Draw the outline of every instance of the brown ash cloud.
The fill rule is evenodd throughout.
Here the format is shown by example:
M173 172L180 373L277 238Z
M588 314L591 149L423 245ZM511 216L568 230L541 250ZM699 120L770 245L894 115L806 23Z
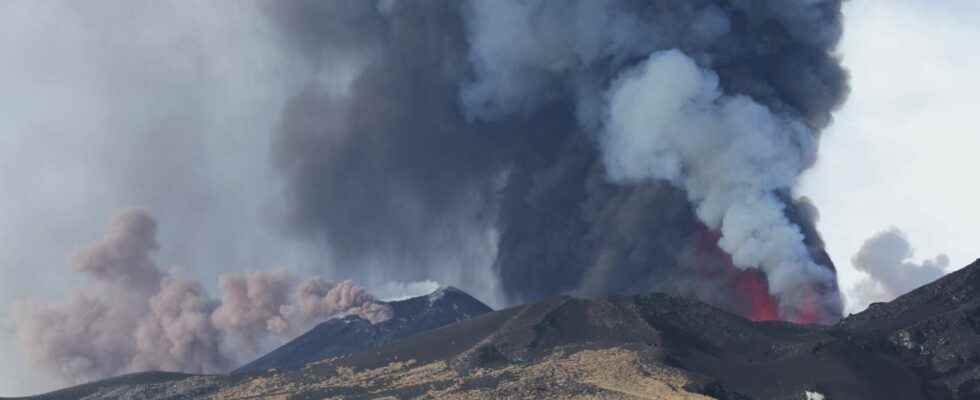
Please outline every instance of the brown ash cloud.
M160 268L155 261L157 223L146 210L132 209L121 213L112 220L104 239L80 251L74 259L72 270L85 275L87 284L60 302L31 299L20 300L12 309L14 329L21 348L35 365L67 383L79 383L131 372L157 370L196 373L221 373L302 332L318 322L342 315L359 315L375 323L391 318L391 309L349 281L329 282L316 277L302 280L282 270L223 274L220 279L221 300L211 298L199 282L182 279Z

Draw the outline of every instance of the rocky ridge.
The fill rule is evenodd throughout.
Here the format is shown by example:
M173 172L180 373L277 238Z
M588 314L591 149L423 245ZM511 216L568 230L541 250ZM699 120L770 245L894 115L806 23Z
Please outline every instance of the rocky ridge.
M76 388L35 398L44 399L167 399L178 398L241 399L251 398L310 399L426 398L431 399L551 398L574 399L810 399L980 399L980 261L892 301L875 305L832 326L798 325L781 322L753 322L697 301L660 294L592 299L564 296L486 314L349 353L321 359L295 369L274 369L256 373L225 376L146 375L125 377L90 385L83 394Z

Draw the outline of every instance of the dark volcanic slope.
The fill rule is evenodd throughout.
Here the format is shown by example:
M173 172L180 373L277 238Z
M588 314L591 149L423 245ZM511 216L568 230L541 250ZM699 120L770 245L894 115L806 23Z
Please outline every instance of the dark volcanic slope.
M807 391L819 392L831 399L980 399L980 313L980 261L887 304L878 304L831 327L796 325L778 322L753 322L699 302L660 294L606 299L580 299L563 297L492 313L344 358L324 368L343 366L366 369L382 367L392 362L413 359L422 363L448 359L457 370L531 361L560 346L600 347L621 344L641 344L663 356L664 363L705 376L709 387L758 399L797 399Z
M134 393L154 395L145 398L197 398L219 394L218 398L236 399L288 392L302 398L376 398L381 392L399 398L433 397L425 393L463 393L469 388L499 392L470 392L459 399L508 397L517 392L521 398L548 397L548 393L590 391L602 398L631 398L645 387L629 385L667 370L680 371L686 382L674 392L696 392L720 399L808 399L808 391L835 400L980 399L980 259L972 265L888 303L877 304L832 326L796 325L780 322L754 322L696 301L658 294L600 299L562 297L482 315L411 336L425 326L443 323L449 311L469 297L452 289L433 296L398 303L395 319L374 327L351 320L334 321L321 326L256 363L290 367L325 356L348 354L309 365L302 370L221 377L162 377L176 380L160 385L128 382L131 378L104 381L75 393L99 391L92 399L121 399ZM643 372L577 381L566 379L568 371L585 371L585 364L563 364L571 354L597 353L601 349L604 355L629 353L638 356L629 363ZM475 302L473 312L485 311L481 304ZM592 358L588 365L609 360Z
M25 399L40 400L72 400L81 399L94 394L100 391L100 389L122 386L155 385L173 383L192 376L188 374L154 371L129 374L119 376L95 382L88 383L32 397L6 398L0 398L0 400L21 400ZM181 396L188 392L180 392Z
M971 265L887 303L875 303L865 311L847 318L838 325L838 329L850 335L848 339L858 342L872 350L893 355L925 380L924 390L934 398L980 399L980 259Z
M493 313L347 357L323 368L342 366L365 369L382 367L392 362L413 359L422 363L447 359L459 371L532 361L545 356L558 347L590 348L642 344L651 353L661 355L663 363L705 376L705 394L736 393L755 399L799 399L807 391L821 392L831 399L920 399L920 378L887 354L879 354L838 338L826 327L793 325L784 323L756 323L694 301L654 293L654 295L595 300L564 297Z
M358 316L350 316L323 322L308 332L260 358L234 371L233 374L252 373L275 368L284 370L301 368L309 362L363 350L490 312L492 309L464 292L452 287L445 287L429 295L388 303L393 309L393 319L374 325Z

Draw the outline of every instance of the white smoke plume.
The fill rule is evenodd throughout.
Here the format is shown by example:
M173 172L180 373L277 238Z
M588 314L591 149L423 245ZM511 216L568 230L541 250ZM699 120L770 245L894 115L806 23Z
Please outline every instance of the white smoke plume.
M157 370L205 373L225 372L270 346L295 336L318 322L343 315L358 315L374 323L390 319L392 310L349 281L334 283L315 277L303 281L283 270L224 274L220 277L221 301L210 299L200 283L178 278L160 269L151 258L156 248L156 222L146 210L134 209L119 214L112 222L104 239L80 252L74 259L73 270L86 274L91 284L73 293L66 302L57 303L28 299L17 302L12 310L14 328L21 347L35 364L67 383L79 383L130 372Z
M285 179L287 231L326 246L333 265L347 273L406 281L489 282L480 271L492 268L505 304L532 301L563 293L602 295L663 291L697 298L748 316L752 305L736 283L739 272L714 238L721 237L742 266L765 258L767 272L787 263L771 280L790 321L831 323L840 317L840 297L832 265L815 228L792 195L796 174L813 164L817 137L848 93L847 75L833 51L841 33L841 0L665 0L661 1L525 0L455 1L422 0L409 2L279 2L268 10L283 34L329 75L334 68L357 65L343 91L313 83L289 101L273 141L273 159ZM715 178L706 171L671 182L652 177L631 180L609 179L604 148L611 90L653 55L676 49L716 78L717 101L704 124L770 123L772 132L749 135L739 146L752 146L755 139L774 140L775 149L731 149L732 163L774 162L768 166L744 165L716 183L696 182ZM459 260L459 279L429 266L486 243L477 260ZM699 207L702 217L727 215L733 221L706 226L696 214ZM810 315L790 315L801 303L814 303ZM755 112L749 117L710 115L744 110ZM761 187L715 189L748 181ZM756 179L738 176L754 169L765 173ZM743 134L745 125L714 129ZM790 153L768 160L786 144ZM700 185L705 192L688 194L686 188ZM790 164L785 175L768 170ZM806 290L785 290L803 281ZM767 217L765 222L734 221ZM788 251L772 249L790 242ZM735 201L756 202L735 208ZM798 262L802 246L807 262ZM807 271L817 265L827 273Z
M579 126L595 133L607 176L612 182L639 187L664 180L684 190L701 223L721 234L718 246L731 256L737 268L758 268L766 272L770 293L779 299L781 317L794 320L809 309L835 310L841 307L837 295L816 296L804 287L836 287L834 268L815 261L802 228L788 216L787 200L801 173L816 161L818 130L829 122L835 99L824 95L844 92L827 85L832 74L801 72L789 81L800 82L791 92L800 94L816 113L805 115L766 95L741 94L730 85L732 77L730 53L754 52L735 41L720 44L746 29L730 14L734 10L750 10L786 24L789 36L803 45L831 49L841 33L834 21L836 2L816 0L805 2L764 1L751 6L744 2L726 6L709 2L680 2L634 9L628 3L580 1L559 4L537 1L467 2L471 54L477 78L462 90L462 100L472 119L498 120L503 116L530 113L554 98L573 97ZM726 74L728 86L723 85L720 73ZM615 71L611 77L597 71Z
M677 50L653 53L644 63L625 73L610 89L605 134L602 138L603 154L608 173L613 180L626 183L656 179L668 181L684 189L703 224L721 233L719 246L732 256L734 265L740 268L760 268L766 272L771 293L781 298L780 306L791 315L804 299L794 299L795 287L815 281L833 282L835 275L811 260L800 228L790 222L784 213L785 205L775 194L793 187L799 175L816 154L811 132L800 122L777 115L746 96L728 96L721 93L717 75L701 68L689 57Z
M913 261L914 251L905 233L894 227L876 234L864 242L861 248L852 258L852 266L868 275L854 285L849 292L848 307L851 311L861 311L873 302L891 301L895 298L943 276L949 265L949 258L944 254L940 254L931 259L927 259L920 262Z

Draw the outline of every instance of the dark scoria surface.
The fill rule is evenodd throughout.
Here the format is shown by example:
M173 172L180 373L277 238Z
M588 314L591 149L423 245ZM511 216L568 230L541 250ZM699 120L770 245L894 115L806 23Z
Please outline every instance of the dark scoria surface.
M394 318L375 325L360 317L353 316L325 321L306 333L258 359L235 370L232 374L255 373L275 368L281 370L298 369L310 362L363 350L490 312L491 308L462 291L452 287L445 287L431 294L388 303L392 308Z
M377 368L399 360L415 359L421 363L446 359L459 371L532 361L550 353L553 349L571 346L607 347L623 344L642 344L660 356L663 363L705 377L699 391L721 398L799 399L808 391L821 393L829 399L980 399L980 312L980 261L888 303L875 305L864 312L846 318L834 326L798 325L781 322L753 322L697 301L660 294L602 299L582 299L562 297L493 313L341 359L334 364L359 369Z
M590 299L563 296L487 314L308 366L302 370L221 377L166 377L173 381L125 386L118 380L99 383L99 392L88 399L159 398L197 398L242 388L250 397L290 392L290 398L371 398L381 392L397 398L432 398L430 390L445 390L456 382L467 382L460 390L480 385L478 378L489 371L547 363L557 355L597 349L625 349L641 356L635 361L652 374L672 368L691 378L683 389L721 399L805 399L808 392L821 394L827 399L909 399L980 399L980 261L890 302L875 305L832 326L798 325L781 322L754 322L698 301L661 294ZM488 379L481 390L516 390L519 398L542 398L561 390L584 390L601 398L624 398L586 381L572 381L543 377L525 386L504 385L521 379L521 374ZM449 375L441 381L418 380L405 387L403 378L375 381L375 387L368 389L345 383L351 371L384 371L394 365L404 365L383 374L398 374L409 360L422 371L444 361ZM158 396L124 397L135 393L166 393ZM259 381L280 386L268 388L254 384ZM316 386L325 381L340 383Z
M890 354L923 379L923 390L931 398L980 399L980 259L969 266L900 297L892 302L872 304L865 312L845 318L836 328L846 339L857 343L872 351Z

